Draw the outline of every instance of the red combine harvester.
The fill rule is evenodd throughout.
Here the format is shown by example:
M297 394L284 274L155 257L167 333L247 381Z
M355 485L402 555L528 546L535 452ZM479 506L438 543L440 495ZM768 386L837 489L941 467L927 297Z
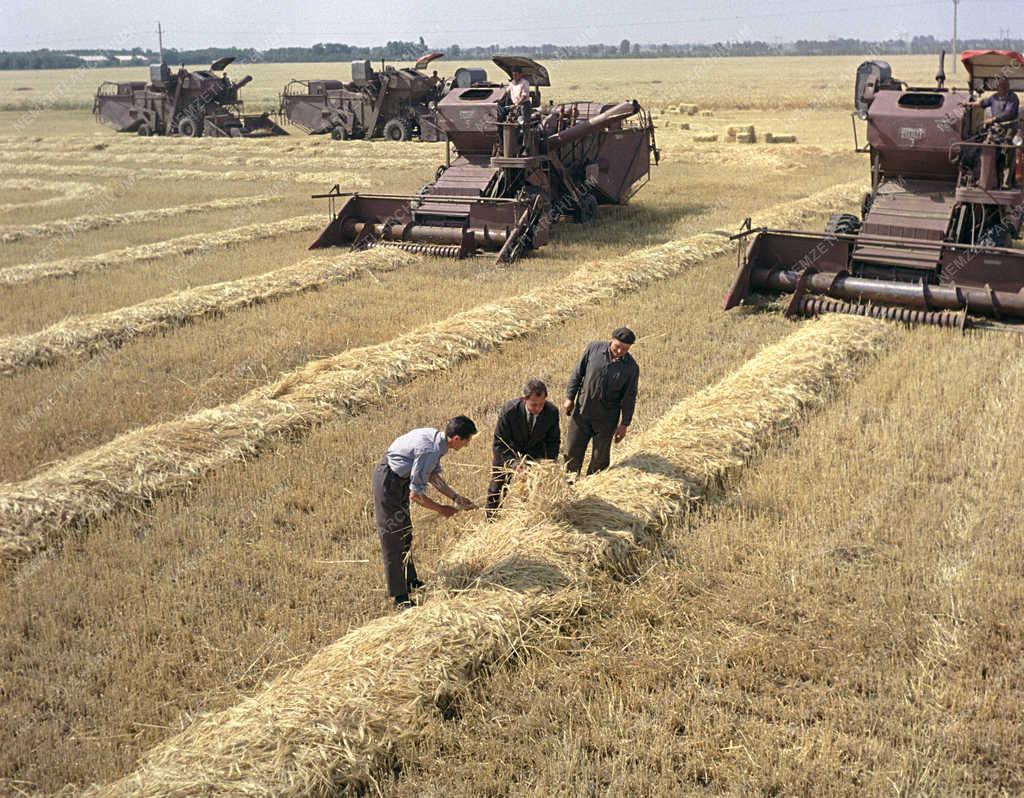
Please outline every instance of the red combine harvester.
M529 58L499 55L493 62L510 76L513 68L521 69L531 88L531 102L518 108L509 104L505 86L486 82L451 89L436 105L437 124L449 145L445 164L437 168L436 177L414 196L343 194L337 184L330 193L316 196L330 199L333 220L311 248L347 245L357 249L384 246L461 259L482 251L497 252L497 263L508 263L547 242L550 223L564 217L587 223L596 217L598 204L624 204L649 179L650 161L658 158L650 116L634 101L612 105L584 101L540 108L539 87L550 86L547 70ZM450 158L453 146L458 157Z
M748 228L735 237L749 240L735 283L724 301L727 311L754 294L793 294L786 313L796 317L834 311L907 322L964 328L986 316L986 326L1024 323L1024 251L1010 247L1024 223L1024 190L1021 183L1021 120L985 122L983 110L972 104L984 90L994 90L1002 77L1014 92L1024 90L1024 57L1013 51L971 51L961 56L970 78L968 91L944 88L945 77L941 60L935 88L908 87L893 77L888 63L867 61L856 72L854 135L858 118L867 123L867 144L856 150L870 154L871 189L862 202L861 215L835 214L823 234Z
M175 73L164 63L150 65L150 82L101 83L94 100L93 112L97 119L112 126L120 132L133 132L140 136L173 135L188 137L245 137L267 135L288 135L267 114L243 115L239 91L252 80L251 75L233 83L223 71L234 61L234 57L224 57L214 62L208 70L188 71L182 65Z

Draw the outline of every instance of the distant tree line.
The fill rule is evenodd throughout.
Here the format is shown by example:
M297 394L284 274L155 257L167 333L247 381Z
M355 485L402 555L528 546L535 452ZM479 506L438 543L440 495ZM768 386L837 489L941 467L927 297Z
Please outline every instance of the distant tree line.
M786 43L751 41L699 44L637 43L624 38L617 44L558 45L554 44L501 46L497 45L462 47L457 44L442 48L449 59L486 60L499 53L551 59L766 56L809 55L934 54L944 49L952 54L952 41L928 36L916 36L910 39L871 41L856 39L802 40ZM431 50L420 36L419 41L390 41L380 46L367 47L336 43L320 43L307 47L285 47L262 50L251 48L221 47L186 50L166 49L163 58L169 63L204 64L225 56L234 56L239 63L345 62L360 59L396 61L413 61ZM19 69L45 69L124 65L126 55L134 56L138 61L155 62L160 59L157 52L140 48L129 50L80 50L58 51L44 49L24 52L0 52L0 70ZM966 39L958 42L960 49L1006 49L1024 51L1024 39Z

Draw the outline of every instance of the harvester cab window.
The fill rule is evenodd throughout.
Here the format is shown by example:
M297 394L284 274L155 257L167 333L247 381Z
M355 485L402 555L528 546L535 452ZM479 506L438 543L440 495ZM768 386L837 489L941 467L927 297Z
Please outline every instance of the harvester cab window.
M908 93L900 97L898 104L902 107L908 108L931 109L941 108L944 105L945 95L937 93Z

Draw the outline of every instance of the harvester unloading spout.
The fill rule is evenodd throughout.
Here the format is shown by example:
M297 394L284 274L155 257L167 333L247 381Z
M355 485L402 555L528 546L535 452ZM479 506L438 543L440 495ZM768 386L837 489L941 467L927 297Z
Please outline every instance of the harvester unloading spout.
M434 180L412 197L385 195L343 194L339 186L323 196L332 202L332 222L310 248L347 245L357 248L383 245L429 254L462 258L480 252L495 252L497 263L510 263L528 251L547 244L550 223L567 215L581 222L593 221L599 204L624 204L649 178L651 155L657 156L650 117L635 101L617 104L577 103L540 107L539 87L548 85L546 69L524 57L495 57L495 63L508 72L513 66L531 72L532 102L519 108L510 104L505 86L487 83L452 89L436 106L437 123L448 142L449 156ZM639 121L624 125L633 116Z
M1001 77L1009 80L1011 90L1024 90L1024 57L1014 52L986 51L962 54L971 81L968 90L947 89L941 60L934 88L910 88L892 77L888 64L877 61L863 63L857 72L855 117L867 123L867 144L857 150L870 154L872 184L862 203L861 214L833 214L823 234L760 229L748 230L736 236L749 242L735 281L725 300L726 310L743 303L753 294L792 293L787 313L796 316L841 312L908 322L964 327L976 317L1024 324L1024 252L1011 246L1024 224L1024 188L1021 183L1022 145L1019 119L985 121L975 101L981 92L995 89Z

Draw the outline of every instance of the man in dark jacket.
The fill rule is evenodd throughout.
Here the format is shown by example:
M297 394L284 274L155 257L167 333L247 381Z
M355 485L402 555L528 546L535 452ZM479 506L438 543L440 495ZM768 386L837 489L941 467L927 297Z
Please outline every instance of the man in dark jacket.
M587 473L591 474L609 467L611 442L619 443L625 436L633 417L638 389L639 366L628 351L637 338L629 328L623 327L614 331L610 341L596 341L587 346L569 380L564 410L571 417L567 433L566 454L566 468L571 472L579 473L589 444L593 439L593 449Z
M488 518L499 508L513 473L527 461L553 460L557 458L560 446L559 414L556 407L547 400L548 390L544 382L532 378L524 387L520 398L511 400L504 405L499 413L493 440L492 478L488 487L487 510Z

